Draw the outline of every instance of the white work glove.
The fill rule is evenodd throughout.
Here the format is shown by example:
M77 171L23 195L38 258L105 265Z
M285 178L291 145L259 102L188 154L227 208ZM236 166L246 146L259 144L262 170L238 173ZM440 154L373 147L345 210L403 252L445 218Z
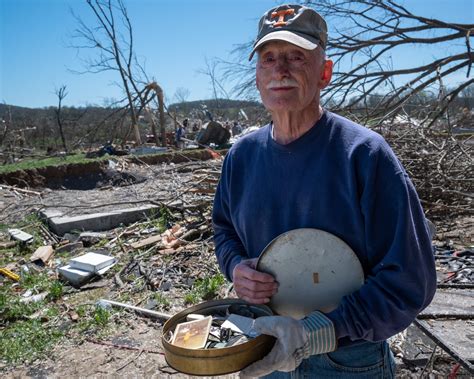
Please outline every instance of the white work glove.
M293 371L301 364L302 360L312 355L335 351L337 345L334 327L332 321L320 312L315 311L304 319L298 320L289 317L279 316L273 316L259 317L254 321L253 329L259 333L273 336L277 338L274 346L270 353L260 360L252 364L240 372L240 378L260 377L271 373L275 371L281 371L288 372Z

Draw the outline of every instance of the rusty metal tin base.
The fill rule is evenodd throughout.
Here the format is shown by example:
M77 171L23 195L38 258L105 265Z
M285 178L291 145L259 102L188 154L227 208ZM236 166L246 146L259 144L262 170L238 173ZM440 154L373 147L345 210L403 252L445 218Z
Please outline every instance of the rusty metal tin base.
M250 341L242 344L224 348L206 349L188 349L172 345L164 337L170 331L174 331L177 324L185 322L188 314L196 313L207 315L226 309L229 305L238 304L250 306L252 311L259 316L268 316L273 314L270 308L262 305L251 305L244 301L237 299L225 299L202 303L187 309L171 317L163 326L163 332L162 343L165 353L165 358L167 362L171 367L180 372L192 375L220 375L229 374L241 370L254 362L263 358L272 348L275 340L272 336L261 335Z

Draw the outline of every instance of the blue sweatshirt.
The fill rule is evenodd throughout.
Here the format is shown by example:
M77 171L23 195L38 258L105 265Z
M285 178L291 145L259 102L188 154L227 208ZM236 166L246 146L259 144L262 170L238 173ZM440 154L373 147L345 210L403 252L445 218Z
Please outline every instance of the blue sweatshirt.
M228 151L214 201L213 218L216 255L222 271L230 281L234 267L243 259L256 258L270 241L282 233L299 228L317 228L336 235L348 244L358 256L365 274L365 284L357 291L343 298L337 309L325 315L333 321L340 347L361 340L374 341L383 340L406 328L430 302L436 289L436 275L431 242L423 211L413 185L404 169L388 145L380 135L342 117L325 111L320 120L300 138L284 146L277 143L271 138L271 124L242 138Z

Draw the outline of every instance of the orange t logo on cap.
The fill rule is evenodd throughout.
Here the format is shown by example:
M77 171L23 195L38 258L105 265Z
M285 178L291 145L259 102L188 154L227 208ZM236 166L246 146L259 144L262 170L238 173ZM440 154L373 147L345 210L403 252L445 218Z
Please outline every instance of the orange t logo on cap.
M278 21L273 24L274 27L278 27L287 25L287 23L288 22L284 21L284 17L288 15L292 15L296 12L295 11L294 9L289 9L285 10L281 10L276 12L272 12L271 14L271 18L275 18L278 17Z

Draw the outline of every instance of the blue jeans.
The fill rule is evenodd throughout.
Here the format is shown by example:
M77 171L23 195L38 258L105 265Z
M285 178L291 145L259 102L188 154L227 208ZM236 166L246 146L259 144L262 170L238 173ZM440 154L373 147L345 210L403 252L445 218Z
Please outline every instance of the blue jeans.
M395 364L393 356L386 341L373 343L367 342L353 346L342 347L331 353L312 356L304 360L301 364L295 371L287 373L277 371L262 378L269 379L289 379L306 378L310 379L325 378L346 378L369 379L390 379L394 378L395 370Z

